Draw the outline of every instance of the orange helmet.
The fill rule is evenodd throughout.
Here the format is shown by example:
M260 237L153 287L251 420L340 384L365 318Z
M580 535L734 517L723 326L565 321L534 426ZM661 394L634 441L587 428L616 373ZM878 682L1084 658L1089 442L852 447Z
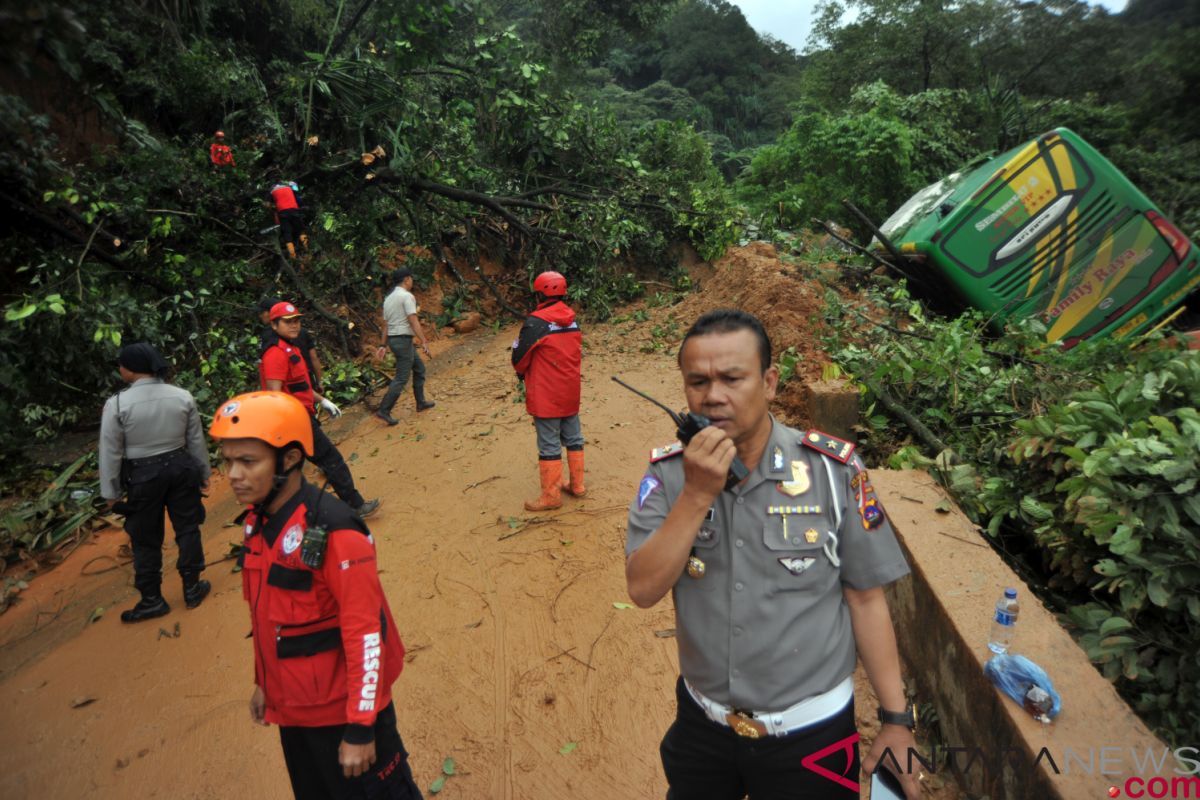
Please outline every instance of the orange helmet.
M548 271L542 273L535 278L533 285L533 290L543 295L549 297L562 297L566 295L567 289L567 285L565 277L561 274L555 271Z
M214 416L209 435L215 439L228 439L251 438L260 440L277 450L294 442L299 444L307 456L314 455L312 424L309 413L298 399L283 392L269 391L258 391L233 397L221 406Z

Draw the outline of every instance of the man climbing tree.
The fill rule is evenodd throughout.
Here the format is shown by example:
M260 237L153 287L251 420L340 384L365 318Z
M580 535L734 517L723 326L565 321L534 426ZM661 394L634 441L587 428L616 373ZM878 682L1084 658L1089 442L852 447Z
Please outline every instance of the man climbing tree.
M277 180L270 190L271 200L275 213L275 220L279 227L281 240L290 259L296 259L298 246L308 249L308 238L305 232L303 215L298 186L296 182Z

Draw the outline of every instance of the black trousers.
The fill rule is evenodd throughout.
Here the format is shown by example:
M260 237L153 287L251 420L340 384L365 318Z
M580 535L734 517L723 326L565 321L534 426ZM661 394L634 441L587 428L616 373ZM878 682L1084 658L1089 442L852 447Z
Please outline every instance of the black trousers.
M310 416L314 443L314 454L310 460L323 472L339 498L356 510L363 505L364 499L355 487L349 467L335 445L324 432L315 416Z
M200 468L192 457L183 450L165 456L133 461L128 471L127 497L123 506L116 510L126 513L125 530L130 536L136 587L143 596L161 595L162 569L162 551L165 535L164 507L170 517L178 548L177 568L186 586L194 583L205 566L200 530L205 518L205 510L201 500L201 479Z
M344 731L344 725L316 727L280 726L280 735L282 747L294 795L299 800L422 800L421 792L414 781L397 725L393 703L377 715L375 731L376 762L370 771L356 778L346 778L338 761L338 751Z
M280 224L280 238L285 245L290 242L298 246L301 244L301 236L304 232L304 221L302 212L296 209L290 209L278 212L278 216Z
M853 702L835 716L783 737L745 738L708 719L688 693L681 678L677 684L677 718L661 741L660 752L668 784L667 800L740 800L748 795L751 800L858 800L857 785L860 765ZM805 766L804 759L829 747L835 749L813 761L813 767Z

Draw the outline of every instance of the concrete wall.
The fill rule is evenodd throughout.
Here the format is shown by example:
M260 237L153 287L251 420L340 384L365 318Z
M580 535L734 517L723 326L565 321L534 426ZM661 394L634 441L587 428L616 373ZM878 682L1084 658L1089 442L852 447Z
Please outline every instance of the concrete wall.
M997 800L1039 800L1043 798L1093 799L1124 796L1143 788L1136 782L1126 788L1125 779L1179 778L1171 759L1161 768L1137 766L1149 752L1161 759L1168 746L1153 735L1089 662L1084 652L956 507L946 515L934 510L945 494L926 473L871 470L872 482L896 529L912 568L912 576L897 582L888 591L907 679L918 687L918 703L933 702L939 716L944 745L982 750L955 755L958 781L970 794ZM991 653L986 646L994 603L1007 586L1018 588L1021 611L1011 653L1027 656L1048 672L1063 701L1062 711L1052 724L1044 726L992 685L982 670Z

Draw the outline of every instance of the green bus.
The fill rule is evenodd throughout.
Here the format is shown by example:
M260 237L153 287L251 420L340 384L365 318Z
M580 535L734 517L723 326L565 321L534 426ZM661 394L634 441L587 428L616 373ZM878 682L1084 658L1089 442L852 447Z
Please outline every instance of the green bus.
M1187 238L1101 154L1068 129L1058 128L975 168L955 173L916 194L880 227L907 259L923 263L954 289L964 303L991 312L998 323L1014 318L1039 317L1047 326L1047 341L1069 348L1092 336L1130 337L1161 326L1183 310L1183 302L1200 284L1200 256Z

